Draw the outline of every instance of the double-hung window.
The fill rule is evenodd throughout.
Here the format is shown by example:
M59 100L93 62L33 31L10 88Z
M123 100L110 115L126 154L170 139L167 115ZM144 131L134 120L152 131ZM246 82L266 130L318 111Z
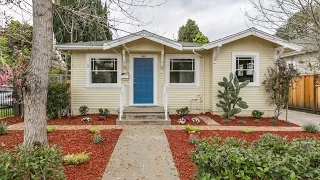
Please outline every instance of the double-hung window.
M88 57L89 63L88 61L89 68L88 66L89 71L88 74L87 85L92 86L114 86L119 84L120 83L119 76L119 58L115 56L111 55L104 55L94 56L94 55Z
M198 78L199 60L197 57L189 56L183 56L175 55L177 56L168 57L167 60L168 64L167 65L168 77L167 82L169 82L169 85L195 85L199 82Z
M259 54L257 53L233 53L232 67L233 71L239 80L239 82L243 82L247 80L249 80L250 81L249 86L259 86Z

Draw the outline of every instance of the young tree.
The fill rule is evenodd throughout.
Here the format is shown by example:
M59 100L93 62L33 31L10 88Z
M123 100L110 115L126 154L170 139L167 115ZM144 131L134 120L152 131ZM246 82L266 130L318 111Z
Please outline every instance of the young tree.
M194 37L193 42L195 43L199 43L204 44L209 43L209 39L203 34L199 32L200 33L196 33L198 34Z
M268 101L270 105L275 105L274 115L277 120L281 113L282 113L283 109L287 109L290 96L290 88L292 87L295 78L299 77L299 71L290 64L289 66L285 61L281 60L277 60L276 62L276 66L274 67L269 67L266 75L266 79L261 83L265 86L266 92L270 94L269 95Z
M189 19L186 24L186 25L181 26L178 33L178 41L187 42L196 42L201 43L204 41L208 40L209 39L205 36L203 34L200 30L198 26L194 20Z

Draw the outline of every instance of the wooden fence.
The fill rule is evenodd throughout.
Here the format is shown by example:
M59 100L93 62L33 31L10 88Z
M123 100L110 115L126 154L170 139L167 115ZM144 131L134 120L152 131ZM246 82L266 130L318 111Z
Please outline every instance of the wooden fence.
M290 92L289 107L290 109L306 111L306 112L310 112L316 114L320 114L320 74L316 74L314 75L306 75L300 78L297 78Z

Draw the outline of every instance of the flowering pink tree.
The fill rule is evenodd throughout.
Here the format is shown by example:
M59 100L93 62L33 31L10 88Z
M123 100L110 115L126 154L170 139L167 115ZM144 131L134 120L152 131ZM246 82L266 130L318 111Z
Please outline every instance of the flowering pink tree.
M4 64L0 69L0 87L10 87L14 86L21 87L22 85L22 81L21 77L22 73L21 64L17 65L17 67L13 68L8 65L9 64Z

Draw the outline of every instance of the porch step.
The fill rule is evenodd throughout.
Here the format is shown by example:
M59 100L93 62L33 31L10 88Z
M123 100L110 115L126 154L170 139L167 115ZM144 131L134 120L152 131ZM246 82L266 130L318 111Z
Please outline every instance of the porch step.
M161 106L137 106L131 107L133 106L128 106L124 108L122 119L121 122L118 118L117 122L117 125L169 125L171 124L171 120L165 120L165 111L163 107Z

